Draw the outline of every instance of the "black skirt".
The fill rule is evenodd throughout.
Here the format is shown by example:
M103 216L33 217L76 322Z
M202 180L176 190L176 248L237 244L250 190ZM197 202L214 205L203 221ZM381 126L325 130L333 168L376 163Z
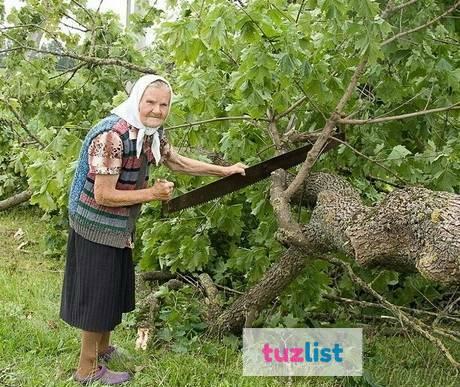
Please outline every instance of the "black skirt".
M100 332L111 331L121 322L122 313L132 311L135 307L134 268L132 258L132 250L128 248L121 249L92 242L82 237L70 228L67 250L67 256L61 301L60 317L69 324L86 331Z

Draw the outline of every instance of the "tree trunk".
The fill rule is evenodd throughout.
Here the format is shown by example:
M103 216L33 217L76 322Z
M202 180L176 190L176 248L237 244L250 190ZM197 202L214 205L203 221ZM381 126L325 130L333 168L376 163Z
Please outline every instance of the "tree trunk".
M378 267L403 272L418 272L426 278L445 284L460 284L460 195L444 192L438 192L418 187L394 190L380 203L374 207L365 207L356 194L351 194L353 188L341 178L328 174L320 173L311 176L312 186L322 186L321 190L315 193L310 191L308 196L310 201L316 197L316 204L308 227L316 233L315 238L330 251L338 250L353 256L360 265L367 267ZM329 181L329 186L324 190L324 180ZM343 189L344 182L349 185L347 189Z
M460 195L414 187L393 191L380 203L373 207L368 207L363 204L357 191L344 178L326 173L314 173L309 175L303 191L294 196L290 204L301 201L304 206L313 207L310 222L302 227L308 242L302 249L290 247L283 255L264 275L261 280L240 297L210 325L210 334L218 334L241 331L247 318L257 314L279 295L300 274L307 264L305 251L311 251L310 257L330 252L340 251L354 257L358 263L366 267L380 267L401 272L418 272L426 278L448 285L460 283Z

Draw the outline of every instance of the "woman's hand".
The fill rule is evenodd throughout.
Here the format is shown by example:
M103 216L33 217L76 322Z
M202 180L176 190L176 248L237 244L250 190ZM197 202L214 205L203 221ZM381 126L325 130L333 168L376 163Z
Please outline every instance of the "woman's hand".
M152 196L152 200L168 201L172 198L172 194L174 187L174 183L163 179L157 179L153 186L149 188L151 192Z
M228 176L234 174L240 174L244 176L245 174L245 168L248 168L248 166L242 163L237 163L235 164L227 167L223 167L223 174L224 176Z

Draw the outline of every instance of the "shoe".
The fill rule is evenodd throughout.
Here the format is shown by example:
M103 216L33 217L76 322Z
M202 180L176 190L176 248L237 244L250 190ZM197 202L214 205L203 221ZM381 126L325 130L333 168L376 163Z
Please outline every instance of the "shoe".
M124 383L130 380L131 376L126 372L115 372L110 370L104 366L99 366L99 370L94 375L83 378L78 377L75 373L74 380L84 385L88 385L97 381L105 385L115 385Z

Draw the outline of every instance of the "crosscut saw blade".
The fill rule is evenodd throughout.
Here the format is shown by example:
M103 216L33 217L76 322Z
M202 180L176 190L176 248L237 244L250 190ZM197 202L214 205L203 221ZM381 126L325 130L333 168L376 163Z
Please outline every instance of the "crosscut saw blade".
M312 148L313 144L307 144L307 145L274 157L252 166L245 169L245 176L238 174L233 174L174 198L167 202L163 202L162 207L162 213L166 214L175 212L207 202L239 190L264 179L270 176L272 172L278 169L287 169L297 165L305 161L308 151ZM324 148L322 152L335 147L340 143L331 138Z

